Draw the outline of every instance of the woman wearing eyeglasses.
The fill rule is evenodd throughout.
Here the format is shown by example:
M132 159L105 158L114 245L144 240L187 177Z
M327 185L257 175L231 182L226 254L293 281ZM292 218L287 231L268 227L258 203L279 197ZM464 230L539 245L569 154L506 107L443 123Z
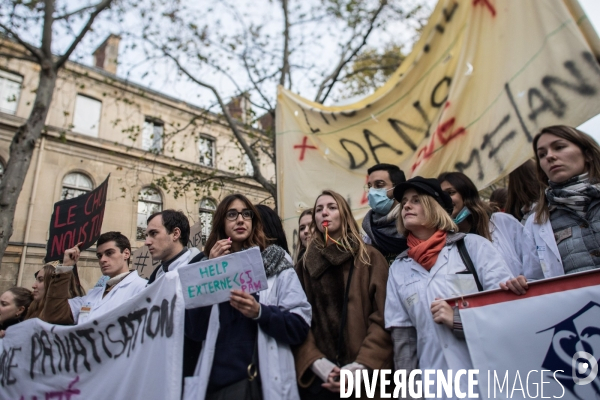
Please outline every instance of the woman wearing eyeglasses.
M215 211L212 229L204 248L205 259L211 259L258 246L261 251L269 288L256 294L250 294L237 290L232 290L229 302L187 311L185 327L186 341L188 348L202 349L192 378L185 378L185 398L204 399L298 399L293 356L290 347L302 344L308 334L311 318L311 309L292 264L286 259L284 250L276 245L267 246L261 219L256 209L246 197L240 194L232 194L223 199ZM250 377L256 369L258 363L258 376L249 383ZM184 377L191 374L184 364ZM189 369L189 360L186 364Z

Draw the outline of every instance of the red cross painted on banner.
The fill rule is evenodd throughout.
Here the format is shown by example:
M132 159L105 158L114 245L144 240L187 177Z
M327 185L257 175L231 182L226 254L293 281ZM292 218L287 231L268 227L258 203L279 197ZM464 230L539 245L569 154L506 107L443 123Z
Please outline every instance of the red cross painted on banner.
M492 4L489 1L491 0L473 0L473 6L476 6L481 3L486 7L487 7L494 18L496 15L496 11Z
M294 149L301 149L301 151L299 161L303 161L306 149L317 149L317 147L311 145L307 145L307 138L305 135L302 142L302 144L298 145L293 145Z

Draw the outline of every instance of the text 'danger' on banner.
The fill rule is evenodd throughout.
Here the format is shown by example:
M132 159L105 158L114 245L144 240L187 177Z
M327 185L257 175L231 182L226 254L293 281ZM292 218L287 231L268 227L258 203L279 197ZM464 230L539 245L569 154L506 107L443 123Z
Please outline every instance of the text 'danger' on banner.
M249 249L208 260L195 263L178 269L182 287L185 304L187 309L217 304L229 300L231 290L236 289L249 293L253 293L267 289L268 285L261 253L257 246Z
M316 103L280 87L276 112L276 134L278 207L290 242L301 211L313 206L315 199L323 189L330 189L340 193L349 203L355 218L362 219L370 207L363 190L368 169L378 163L390 163L398 166L410 177L436 178L441 172L458 171L465 173L481 189L506 175L533 156L532 138L546 125L564 125L577 126L600 113L600 42L587 17L575 0L506 0L472 1L443 0L438 2L419 40L386 84L370 95L352 104L328 106Z
M107 191L110 174L104 182L91 192L82 195L71 199L60 201L54 204L54 208L50 223L49 238L47 244L46 262L62 260L64 251L82 242L80 249L84 250L90 247L100 237L106 201Z

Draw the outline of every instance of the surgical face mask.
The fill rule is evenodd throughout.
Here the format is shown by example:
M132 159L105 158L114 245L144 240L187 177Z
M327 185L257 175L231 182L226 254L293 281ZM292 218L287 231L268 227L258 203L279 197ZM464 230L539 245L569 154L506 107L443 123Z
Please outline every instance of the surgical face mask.
M454 220L455 223L458 224L465 220L471 214L470 210L466 207L462 207L464 208L459 212Z
M387 192L394 189L393 188L387 189L383 188L379 189L375 188L370 188L368 194L368 201L369 205L373 211L377 213L382 215L386 215L390 211L393 204L394 200L387 197Z

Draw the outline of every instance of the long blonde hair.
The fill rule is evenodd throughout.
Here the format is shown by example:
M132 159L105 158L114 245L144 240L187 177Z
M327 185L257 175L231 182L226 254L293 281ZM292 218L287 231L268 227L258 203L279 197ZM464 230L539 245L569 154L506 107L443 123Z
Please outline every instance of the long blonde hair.
M310 248L313 246L320 250L324 249L326 245L323 235L317 234L318 229L315 218L316 203L321 196L330 196L334 199L338 206L340 215L340 221L341 235L339 241L341 245L337 245L340 249L351 252L355 258L358 258L363 264L370 264L370 258L367 251L366 245L361 237L358 225L352 214L350 207L344 198L336 192L329 190L323 190L321 194L316 198L313 208L312 220L310 230L315 232L308 244L307 249L303 257L304 264L306 265L306 258Z
M440 204L432 197L426 194L418 193L418 197L424 211L424 215L426 222L426 226L429 228L435 228L446 232L450 231L457 232L459 231L458 227L446 210L444 210ZM397 231L407 237L409 232L404 225L401 213L400 211L397 221Z
M545 191L548 186L549 178L541 168L540 161L537 151L537 144L540 137L544 134L551 134L568 141L579 147L585 160L585 164L589 175L589 183L594 184L600 182L600 147L592 137L582 132L575 128L563 125L557 125L544 128L533 138L533 146L536 162L537 177L540 185L539 196L535 209L535 223L540 224L545 223L549 217L549 206Z

